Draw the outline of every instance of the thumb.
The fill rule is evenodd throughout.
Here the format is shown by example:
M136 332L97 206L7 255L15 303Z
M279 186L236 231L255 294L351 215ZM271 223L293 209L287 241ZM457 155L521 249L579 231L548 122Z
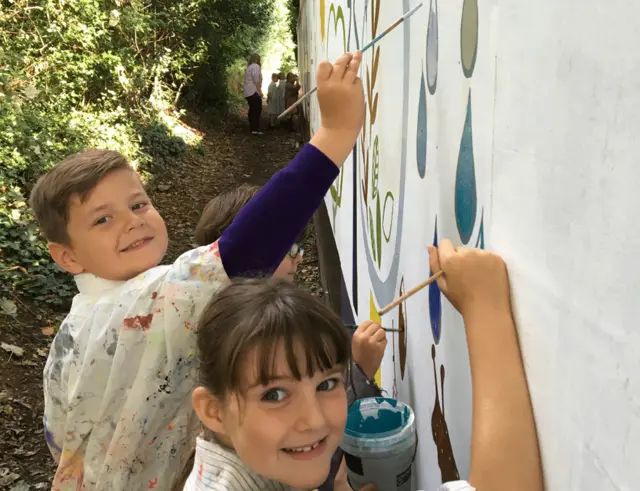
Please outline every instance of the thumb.
M324 81L328 80L331 75L333 70L333 66L330 62L325 60L326 61L321 62L318 68L317 75L317 81Z
M368 484L358 490L361 491L377 491L377 489L375 485L373 484Z
M429 254L429 266L432 274L438 273L442 269L440 261L440 253L439 249L433 246L429 245L427 247ZM436 281L437 284L441 291L445 292L447 290L446 275L441 275Z

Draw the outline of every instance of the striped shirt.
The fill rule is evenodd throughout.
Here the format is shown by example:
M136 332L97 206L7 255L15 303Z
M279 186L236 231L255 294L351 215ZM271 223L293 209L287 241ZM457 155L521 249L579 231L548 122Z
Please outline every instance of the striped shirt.
M302 491L279 482L267 479L256 473L243 462L237 454L215 443L197 438L196 451L193 469L182 491ZM466 481L457 481L443 484L438 491L476 491Z
M184 491L299 491L292 487L263 477L252 470L233 452L215 443L199 438L197 440L194 467L184 487Z
M253 63L248 66L245 72L244 81L244 97L246 98L251 96L258 92L258 90L262 85L262 77L260 65Z

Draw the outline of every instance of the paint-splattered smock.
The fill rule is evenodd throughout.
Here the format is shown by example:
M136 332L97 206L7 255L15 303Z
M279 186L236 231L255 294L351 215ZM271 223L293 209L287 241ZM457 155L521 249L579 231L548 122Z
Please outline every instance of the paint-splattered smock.
M71 310L54 339L44 371L45 414L44 419L46 440L58 464L52 490L123 491L168 490L181 469L188 449L192 449L199 426L191 406L190 393L195 383L194 375L196 343L194 325L212 295L233 277L272 273L311 218L338 173L337 167L315 147L306 144L293 161L271 179L242 211L217 243L186 252L172 265L153 268L126 282L108 281L89 274L76 276L79 293L74 299Z

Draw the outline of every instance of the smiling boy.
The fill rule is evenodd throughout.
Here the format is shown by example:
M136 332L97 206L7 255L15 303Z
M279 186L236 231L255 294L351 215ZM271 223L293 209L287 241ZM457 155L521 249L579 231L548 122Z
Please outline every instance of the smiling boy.
M195 322L209 299L233 277L255 274L271 275L324 198L350 151L361 128L364 111L363 85L357 76L362 54L341 56L333 65L325 61L318 69L318 95L324 125L286 168L277 173L242 211L217 242L184 253L172 265L159 266L168 246L166 226L148 197L139 178L124 156L112 151L90 150L71 156L42 176L32 191L30 202L48 244L52 258L64 269L74 275L79 292L52 345L44 372L45 414L45 436L58 466L53 483L53 490L110 490L168 489L199 429L189 400L195 381ZM267 229L274 232L269 240L265 239Z

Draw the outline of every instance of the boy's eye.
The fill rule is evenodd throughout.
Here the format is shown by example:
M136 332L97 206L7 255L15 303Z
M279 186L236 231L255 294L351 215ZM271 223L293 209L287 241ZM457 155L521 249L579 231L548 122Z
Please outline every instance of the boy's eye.
M283 400L287 395L285 390L283 389L274 388L269 390L262 396L262 400L268 402L279 402Z
M133 204L132 210L136 210L144 208L149 203L145 202L140 202L142 203L138 203L134 205Z
M332 378L324 381L320 383L317 387L318 391L329 391L335 388L340 382L341 384L341 379L337 378Z
M112 217L105 216L103 217L101 217L97 220L96 220L94 224L97 225L101 225L107 223L111 218Z

